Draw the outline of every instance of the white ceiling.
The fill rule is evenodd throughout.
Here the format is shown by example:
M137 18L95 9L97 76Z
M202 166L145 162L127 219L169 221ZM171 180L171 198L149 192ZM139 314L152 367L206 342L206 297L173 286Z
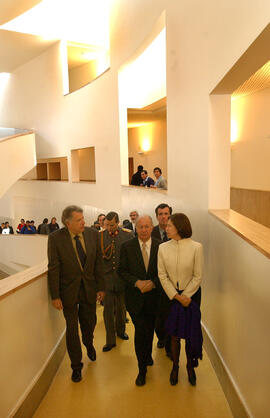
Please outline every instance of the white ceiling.
M39 55L52 45L55 41L44 40L43 38L9 31L0 29L0 72L11 72L28 61ZM0 23L1 25L20 15L40 2L40 0L0 0Z

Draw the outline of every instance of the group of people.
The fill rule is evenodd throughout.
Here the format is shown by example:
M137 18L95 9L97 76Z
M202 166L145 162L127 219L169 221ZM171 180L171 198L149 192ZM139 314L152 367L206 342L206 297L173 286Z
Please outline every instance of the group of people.
M34 220L29 221L29 220L26 221L22 218L20 222L17 227L16 232L19 234L35 234L48 235L53 232L59 229L59 226L55 217L51 217L51 222L49 224L48 218L44 218L42 223L38 225L37 229Z
M154 168L153 173L155 177L155 180L149 176L147 170L143 169L143 165L138 165L137 170L137 172L133 174L131 181L131 185L144 187L153 188L157 188L167 190L167 180L162 176L162 172L161 168L157 167Z
M117 345L117 337L123 340L129 340L126 330L126 311L128 311L135 329L134 345L138 364L138 374L135 381L137 386L143 386L146 382L147 368L153 365L152 350L154 331L158 338L157 347L161 349L165 347L166 353L173 363L169 379L172 386L178 383L180 340L185 338L185 348L187 360L187 376L191 385L196 385L195 368L202 357L202 335L200 321L201 284L203 264L203 253L201 244L192 240L192 230L189 219L182 213L172 213L172 208L163 202L155 209L158 225L154 227L150 215L139 215L137 210L131 211L129 224L120 229L119 215L112 210L106 215L101 214L99 231L94 227L86 227L82 209L77 206L70 206L64 209L62 216L64 227L49 235L48 240L48 280L53 305L57 310L62 310L66 321L66 342L72 369L72 381L78 382L82 379L81 371L83 366L81 345L78 330L79 321L84 344L90 361L96 361L96 351L93 344L94 330L96 323L96 300L104 305L103 313L106 336L103 352L110 352Z
M6 222L2 222L0 228L0 234L6 235L10 234L14 234L14 232L13 228L9 223L7 220Z

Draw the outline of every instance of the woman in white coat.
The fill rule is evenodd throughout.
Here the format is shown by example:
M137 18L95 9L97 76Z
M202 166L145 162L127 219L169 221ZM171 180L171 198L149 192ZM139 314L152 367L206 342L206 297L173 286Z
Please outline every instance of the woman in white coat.
M185 339L186 344L187 368L188 378L191 385L196 385L196 375L193 367L198 367L198 359L202 357L202 337L200 321L201 284L203 264L203 252L201 244L191 239L192 231L191 225L187 216L181 213L176 213L171 216L166 229L169 240L159 246L158 261L158 272L160 281L163 288L169 298L172 302L171 310L168 316L166 324L166 329L171 338L171 344L173 363L173 368L170 375L170 384L175 385L178 381L179 360L180 352L180 338Z

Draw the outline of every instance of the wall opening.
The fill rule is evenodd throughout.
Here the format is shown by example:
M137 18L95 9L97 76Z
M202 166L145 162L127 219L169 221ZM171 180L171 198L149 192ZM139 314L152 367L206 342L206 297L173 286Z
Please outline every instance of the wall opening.
M79 149L71 150L72 175L72 182L96 182L95 161L95 147L88 147Z
M167 117L166 98L164 98L142 109L127 109L128 131L128 154L129 162L132 160L133 167L133 171L131 171L130 162L129 165L129 184L131 184L132 175L137 171L137 166L141 165L148 171L148 175L156 181L157 180L153 171L155 167L159 167L162 171L162 177L167 179Z
M209 208L214 209L230 208L270 228L270 169L269 165L270 145L270 53L269 49L270 37L270 23L250 46L212 92L210 96L211 116L210 155L209 178Z
M136 143L135 136L139 137L141 129L135 130L131 127L132 119L138 118L140 112L142 117L146 117L147 114L153 118L154 110L151 110L151 106L155 106L160 100L166 100L166 41L165 12L163 12L148 37L134 55L120 68L118 76L119 96L120 139L121 169L121 183L128 186L130 179L131 163L131 158L133 158L133 171L137 168L136 162L139 155L137 150L132 148L132 142ZM148 128L148 147L151 146L149 136L151 129L151 121L145 122L145 133ZM149 149L144 155L140 154L148 164L151 153ZM166 173L167 167L167 156L165 156L166 163L163 167ZM152 168L152 163L146 168L150 172ZM154 159L153 148L152 155Z

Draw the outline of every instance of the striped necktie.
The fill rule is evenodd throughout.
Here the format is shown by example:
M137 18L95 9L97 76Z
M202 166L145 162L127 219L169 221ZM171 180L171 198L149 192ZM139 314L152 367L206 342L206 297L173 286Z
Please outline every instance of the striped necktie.
M82 267L83 269L86 261L86 255L84 250L80 241L80 239L78 235L77 234L74 238L76 242L76 247L77 251L80 261Z

